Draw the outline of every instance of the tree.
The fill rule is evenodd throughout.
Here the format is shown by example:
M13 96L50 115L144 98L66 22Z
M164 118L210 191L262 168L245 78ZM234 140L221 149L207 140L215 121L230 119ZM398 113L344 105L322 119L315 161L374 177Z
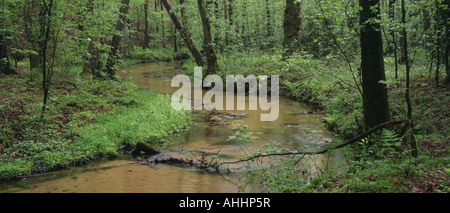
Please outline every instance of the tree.
M167 0L161 0L168 13L172 20L176 28L177 29L184 40L189 49L193 56L198 66L203 66L203 56L200 52L195 44L192 40L190 36L189 29L188 31L187 26L183 26L173 10L171 6ZM182 16L185 12L184 11L183 0L180 0Z
M15 71L12 67L9 59L8 52L7 43L4 35L0 33L0 72L7 74L14 74L15 72Z
M206 53L207 63L207 75L217 73L218 69L217 58L213 44L211 33L211 28L204 0L198 0L198 6L200 14L202 21L204 39L204 43L203 48L204 49Z
M149 3L148 5L148 0L145 0L144 5L144 24L145 22L144 30L144 34L143 49L145 49L149 48L149 44L150 40L149 35L149 28L148 17L148 13L149 7L148 9Z
M284 33L283 46L285 49L284 56L289 56L299 48L299 41L298 43L299 32L301 24L301 19L299 18L301 7L300 8L300 4L301 3L296 0L286 0L286 5L284 15L284 23L283 21Z
M86 61L83 67L83 73L88 74L86 73L90 73L95 78L100 79L102 76L100 71L101 69L99 58L100 50L95 46L96 39L92 36L88 36L87 40L89 41L87 52L90 53L86 56ZM96 26L94 19L94 0L87 0L81 5L83 8L83 12L80 19L79 25L80 31L84 34L90 35L88 28Z
M32 51L29 51L29 57L30 69L33 69L38 68L39 64L39 55L35 53L38 51L37 38L38 33L35 31L37 31L34 26L39 26L35 19L32 17L35 15L33 11L37 6L36 7L37 3L35 0L26 0L23 9L23 18L25 30L26 42L27 43L26 48Z
M0 20L0 69L0 73L10 74L14 74L16 72L15 71L12 67L9 58L8 43L7 34L7 30L5 25L6 21L8 3L4 0L1 4L2 7L0 13L1 13Z
M444 22L445 29L444 44L445 46L444 61L446 72L445 84L450 85L450 67L448 57L449 59L450 40L450 0L446 0L445 3L446 5L444 6L445 10L443 14L444 14L444 18L445 24Z
M273 42L272 37L273 35L271 21L272 21L269 4L269 0L265 0L266 13L267 25L266 23L267 29L267 36L268 40L267 49L269 49L269 50L273 48Z
M411 147L413 151L412 153L414 157L417 157L417 146L414 135L414 131L412 117L412 109L409 90L410 88L410 64L408 61L406 64L405 62L406 70L406 84L405 97L407 105L407 118L410 122L407 122L409 133L407 136L407 140L411 146ZM403 40L403 49L402 51L405 58L408 58L408 41L406 27L406 13L405 4L404 0L401 0L402 18L401 17Z
M362 88L363 90L363 104L364 126L366 130L370 129L380 124L390 120L388 97L386 85L379 81L386 81L383 54L383 47L382 38L379 21L380 17L380 11L379 0L359 0L360 6L362 9L360 12L360 20L361 30L360 35L361 57Z
M39 55L41 59L41 69L43 78L42 83L43 92L44 94L43 99L42 112L41 117L43 118L44 114L46 110L48 97L51 78L53 68L50 66L48 66L47 58L49 58L48 53L48 45L50 41L50 34L52 30L52 26L53 16L54 9L53 0L50 0L48 3L44 0L41 4L39 13L40 27L40 38L38 39L39 49ZM56 51L55 45L53 50ZM53 57L55 56L53 53Z
M119 12L119 18L117 22L116 29L117 33L113 36L111 43L111 51L107 61L106 68L106 72L107 76L111 79L114 79L115 71L115 66L117 62L120 58L118 55L120 48L120 44L122 39L122 34L119 34L119 32L123 32L126 26L126 18L129 8L129 4L130 0L122 0L121 2L121 6Z

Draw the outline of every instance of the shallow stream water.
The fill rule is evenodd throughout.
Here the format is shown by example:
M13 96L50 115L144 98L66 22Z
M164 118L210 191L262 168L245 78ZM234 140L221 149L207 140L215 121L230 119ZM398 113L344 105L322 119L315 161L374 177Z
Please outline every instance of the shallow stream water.
M282 149L292 150L308 145L309 149L319 149L328 146L333 139L331 133L326 130L321 122L321 114L308 114L308 109L304 104L280 97L279 117L276 121L264 122L260 120L261 110L225 111L193 111L193 126L184 132L176 134L168 139L168 147L160 157L168 157L173 156L199 159L203 153L220 154L216 160L222 161L235 161L242 157L250 154L251 150L260 148L268 143L279 142ZM46 192L116 193L224 193L241 191L239 187L243 184L240 180L241 174L238 169L239 165L230 164L229 168L236 171L231 174L208 172L199 169L166 165L137 164L130 154L125 153L120 155L118 159L97 161L88 165L72 168L41 176L22 179L0 186L0 192L21 192L25 193ZM129 78L141 88L170 95L179 88L171 88L171 80L173 76L184 73L181 69L181 62L160 62L135 65L121 71L119 75ZM234 133L230 129L234 121L238 121L248 126L248 131L257 133L256 135L263 139L244 144L226 140ZM245 192L266 192L265 188L257 184L246 187ZM324 156L318 156L310 160L316 167L322 165ZM334 151L329 159L342 159L342 154Z

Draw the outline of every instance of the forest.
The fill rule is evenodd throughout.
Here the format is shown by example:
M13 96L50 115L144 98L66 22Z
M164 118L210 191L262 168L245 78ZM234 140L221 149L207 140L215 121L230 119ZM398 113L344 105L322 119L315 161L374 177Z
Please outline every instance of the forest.
M195 67L202 67L205 75L214 74L224 78L228 75L278 75L280 79L280 96L308 105L307 114L320 115L319 124L332 133L336 141L320 151L299 148L287 150L276 146L265 146L248 152L237 161L245 167L239 189L245 192L246 186L259 182L266 192L298 192L442 193L450 193L450 161L448 148L450 141L450 73L449 62L450 0L136 0L1 0L0 16L0 180L4 187L16 180L85 165L104 159L114 159L143 143L163 149L169 146L166 138L187 131L194 125L193 112L171 110L168 94L142 90L122 70L149 63L180 62L180 70L192 76ZM250 144L258 134L250 131L250 123L230 126L230 139ZM199 157L200 169L217 168L236 162L218 160L219 150L213 150L218 154ZM319 154L326 159L336 150L343 152L345 164L321 163L321 168L307 162ZM278 166L261 164L263 159L276 159ZM157 75L169 78L174 76L167 72Z

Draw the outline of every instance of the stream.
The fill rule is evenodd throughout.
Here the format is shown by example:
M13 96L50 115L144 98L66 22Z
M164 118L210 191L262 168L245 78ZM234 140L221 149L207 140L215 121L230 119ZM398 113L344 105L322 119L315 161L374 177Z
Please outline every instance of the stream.
M311 149L317 150L329 146L333 140L332 133L327 130L321 122L321 114L310 114L306 105L280 96L279 116L276 121L266 122L260 121L261 110L225 111L193 111L193 125L187 130L169 137L167 150L155 157L180 157L187 156L198 159L204 153L218 154L217 161L236 161L241 157L246 156L254 149L260 148L269 143L276 141L280 143L282 149L293 150L306 145ZM196 168L160 164L156 165L144 164L135 164L136 160L128 152L120 155L117 159L96 161L84 166L75 167L40 176L20 179L0 186L0 192L35 193L196 193L232 193L240 191L242 173L237 169L243 165L231 164L225 167L238 171L227 174L204 171ZM138 64L120 71L120 75L129 78L141 88L164 94L169 96L179 88L171 88L171 80L173 76L185 73L181 69L181 61ZM245 144L226 140L233 134L230 128L235 120L248 126L248 132L257 132L257 136L264 139ZM343 159L343 154L337 151L331 153L330 157L318 156L310 159L311 163L319 166L327 160ZM265 188L258 183L245 187L245 192L268 192Z

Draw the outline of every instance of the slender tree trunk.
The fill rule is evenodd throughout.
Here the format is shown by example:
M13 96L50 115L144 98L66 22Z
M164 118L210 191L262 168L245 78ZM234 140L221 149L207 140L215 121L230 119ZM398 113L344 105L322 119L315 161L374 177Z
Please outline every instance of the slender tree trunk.
M217 58L213 44L211 33L211 28L204 0L197 0L200 14L202 21L203 30L204 38L204 49L207 55L206 57L207 59L207 75L213 74L217 73L218 69Z
M165 49L166 46L166 39L165 30L164 17L164 13L161 13L161 31L162 44ZM161 1L161 0L159 1L160 7L160 11L163 11L163 5Z
M187 28L187 26L183 26L173 10L171 6L167 0L161 0L168 13L172 20L176 28L184 40L193 56L198 66L203 66L203 56L200 52L195 44L192 40L190 36L190 34ZM183 17L184 11L183 13L184 7L183 0L180 0L182 15Z
M106 64L106 72L108 76L110 79L114 79L115 72L115 68L114 68L120 56L118 56L118 52L119 54L121 40L123 39L122 36L115 34L113 37L111 44L111 52ZM116 27L116 31L121 32L123 32L126 26L126 16L128 12L129 8L129 4L130 0L122 0L120 9L119 14L119 18Z
M123 30L122 43L121 48L121 52L122 60L126 60L127 58L127 43L128 39L127 28L128 28L126 24L125 25ZM127 23L128 21L128 20L125 16L124 22Z
M3 34L4 33L0 33L0 73L9 74L14 74L16 73L14 69L12 67L9 58L7 48L6 40ZM5 61L2 59L6 59Z
M243 18L243 22L241 25L241 37L243 40L244 51L246 51L248 47L249 39L247 35L249 33L245 32L247 31L248 23L248 19L247 12L248 14L247 7L247 0L243 0L243 8L242 6L243 12L242 11Z
M447 20L445 23L445 43L444 41L445 47L445 52L444 61L446 72L445 84L450 85L450 69L449 60L450 40L450 0L446 0L446 12L444 12L445 16L445 20Z
M219 47L220 43L219 32L219 25L218 21L219 17L219 7L218 0L214 0L214 9L215 25L214 42L216 47ZM221 47L220 49L222 49Z
M34 23L32 18L33 16L32 12L34 7L36 6L34 1L32 0L27 0L25 4L24 5L24 12L23 16L25 29L25 34L27 42L27 49L32 50L35 52L38 52L37 44L37 40L35 35L33 35L33 30L32 26L36 25L36 23ZM30 69L34 69L39 67L39 55L33 53L29 53L29 55Z
M229 44L229 25L228 20L229 22L228 14L229 16L228 7L228 2L227 0L223 0L224 14L224 19L226 24L225 35L225 46L226 48ZM225 49L224 47L223 49Z
M299 32L301 24L301 19L299 18L301 7L299 2L295 0L286 0L286 5L284 13L284 20L283 25L284 31L283 48L285 48L284 55L284 57L288 56L295 52L299 47L299 42L298 40Z
M174 52L177 53L178 51L177 36L177 34L175 26L173 25L172 29L173 28L172 32L173 36L173 44Z
M89 38L91 39L89 43L88 49L89 55L87 58L87 63L84 65L83 70L84 73L89 73L93 76L92 77L96 79L100 79L101 77L101 63L99 59L100 57L100 50L96 47L94 42L96 42L93 38ZM95 5L94 0L88 0L87 3L86 7L86 11L87 13L91 13L92 16L94 16L94 11Z
M267 49L269 50L273 48L273 42L272 37L273 35L271 21L271 16L269 4L269 0L265 0L266 13L267 23L267 36L268 40Z
M10 74L14 74L15 72L11 65L9 58L8 48L8 44L6 30L3 30L8 26L5 26L6 21L5 20L6 13L5 10L8 6L6 1L4 1L0 3L1 5L0 10L0 29L2 29L0 33L0 73Z
M141 16L140 12L141 14L140 9L139 7L136 7L136 14L137 18L136 23L136 31L139 32L140 32L140 22L141 18L142 14ZM145 6L145 3L144 4Z
M40 47L39 55L41 58L41 67L43 79L42 82L43 93L44 93L42 109L41 114L42 119L46 110L49 90L49 78L47 70L47 52L48 44L50 37L51 26L52 18L53 0L49 0L48 4L44 1L41 5L39 14L40 24L40 35L43 37L39 41L39 49Z
M149 8L148 7L149 5L148 0L145 0L144 7L144 24L145 22L144 31L144 37L143 48L144 50L148 48L149 48L149 30L148 16L148 12Z
M361 67L362 77L363 99L363 105L364 123L365 130L371 129L379 124L389 121L390 119L387 89L385 84L379 82L383 80L386 80L383 56L383 50L382 37L380 29L380 24L374 20L380 20L379 0L359 0L360 7L362 7L362 11L360 11L360 19L361 31L360 35L361 53Z
M414 125L412 119L412 108L409 89L410 89L410 64L408 61L406 64L405 62L406 70L406 84L405 97L407 105L407 117L409 121L408 123L409 131L409 135L407 136L407 140L409 144L410 144L413 151L412 152L413 157L417 157L417 144L415 140L414 133ZM408 44L406 28L406 15L405 4L404 0L401 0L402 14L402 33L404 38L403 42L403 54L407 59L408 57Z
M396 33L394 29L391 29L391 32L390 32L392 39L393 46L394 58L395 79L398 79L398 58L397 51L398 49L397 44ZM395 0L389 0L389 17L392 23L395 24Z
M436 87L439 87L439 76L440 68L441 60L440 62L441 57L440 52L441 41L440 24L439 25L440 20L438 19L442 18L440 14L441 14L439 6L439 0L435 0L435 9L436 13L435 18L435 26L436 42L435 40L436 48L436 62L435 81Z
M154 9L156 15L158 11L158 9L159 1L161 0L156 0L154 2ZM156 32L160 33L159 32L159 26L160 25L156 24ZM155 19L157 19L156 17Z
M446 8L445 6L446 11L444 11L445 16L445 20L447 20L445 23L445 35L444 40L445 50L444 61L446 72L445 84L450 85L450 70L449 59L450 39L450 0L446 0Z

